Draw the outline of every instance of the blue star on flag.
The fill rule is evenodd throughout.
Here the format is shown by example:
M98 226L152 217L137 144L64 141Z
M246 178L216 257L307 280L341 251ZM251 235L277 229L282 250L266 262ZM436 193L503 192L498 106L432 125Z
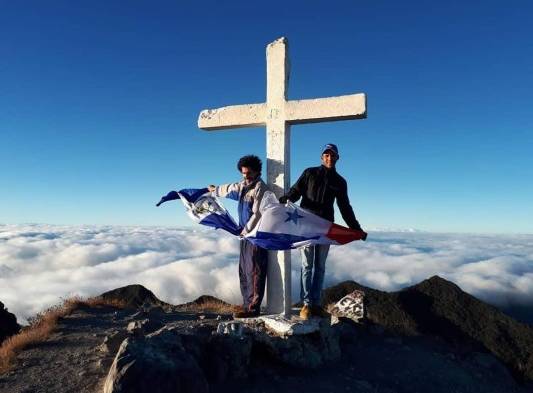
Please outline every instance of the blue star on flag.
M287 212L285 213L289 216L288 217L285 221L286 222L291 221L295 223L296 224L298 224L298 222L297 222L299 218L303 218L303 216L299 215L297 212L297 210L295 210L291 213L292 212Z

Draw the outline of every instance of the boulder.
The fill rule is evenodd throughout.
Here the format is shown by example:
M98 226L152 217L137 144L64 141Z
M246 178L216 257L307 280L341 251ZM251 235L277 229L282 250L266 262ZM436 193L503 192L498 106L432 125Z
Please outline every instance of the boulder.
M148 319L144 319L140 320L136 320L129 322L126 329L128 333L138 337L146 335L156 331L164 326L162 322L158 320Z
M106 335L102 343L98 348L98 350L104 353L108 354L112 354L116 353L122 343L129 335L127 331L122 329L123 330L115 330L110 333Z
M312 333L299 335L293 335L286 337L275 336L262 332L255 333L254 340L255 352L265 354L275 362L298 368L316 368L321 366L328 362L339 360L341 355L339 340L339 331L336 327L332 327L328 319L321 319L319 329Z
M180 336L175 330L163 329L153 334L143 337L130 337L121 344L105 381L104 388L104 393L115 393L119 392L138 393L188 392L201 393L207 393L209 389L205 376L194 357L185 350Z
M244 336L240 337L233 335L213 335L209 340L207 345L204 351L202 365L209 382L221 382L228 379L236 379L247 378L251 359L253 340L250 336Z
M18 333L20 330L20 326L17 322L15 315L9 312L4 308L4 304L0 301L0 344L7 338Z

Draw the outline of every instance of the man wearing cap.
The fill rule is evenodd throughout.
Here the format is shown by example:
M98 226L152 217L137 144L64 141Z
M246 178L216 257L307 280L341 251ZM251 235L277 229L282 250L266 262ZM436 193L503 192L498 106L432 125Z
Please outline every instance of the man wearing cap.
M322 150L321 158L322 166L306 168L301 176L285 195L278 200L285 204L288 200L295 202L302 198L300 206L327 220L334 222L334 210L333 206L335 199L343 218L349 228L356 230L362 230L350 204L347 191L347 184L344 178L336 172L335 165L339 158L338 147L334 144L326 144ZM309 245L301 248L302 263L301 276L301 300L303 304L300 314L301 319L308 319L311 315L320 316L326 316L325 312L320 305L320 299L325 273L325 264L330 245Z

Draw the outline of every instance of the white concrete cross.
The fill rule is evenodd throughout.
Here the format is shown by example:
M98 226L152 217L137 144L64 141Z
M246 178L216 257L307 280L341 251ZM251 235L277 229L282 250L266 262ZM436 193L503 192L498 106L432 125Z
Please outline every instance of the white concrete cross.
M216 109L208 109L201 112L198 119L198 127L207 131L234 128L267 126L267 184L278 198L289 190L290 184L290 125L295 124L366 118L366 94L356 94L324 98L300 100L287 100L289 73L288 42L286 38L282 37L267 45L266 53L267 61L267 95L265 103L250 104L229 106ZM291 280L290 251L269 252L269 263L267 277L267 309L269 313L283 313L289 317L291 308Z

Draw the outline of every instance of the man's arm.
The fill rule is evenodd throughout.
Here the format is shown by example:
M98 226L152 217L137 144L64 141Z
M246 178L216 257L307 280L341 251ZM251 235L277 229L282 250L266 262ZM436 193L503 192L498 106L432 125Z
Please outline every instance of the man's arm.
M348 226L350 228L356 230L362 230L360 225L356 218L352 208L350 204L347 192L347 186L345 181L340 191L336 197L337 204L341 213L342 217Z
M261 201L267 188L264 182L261 181L257 183L254 192L254 197L253 195L254 202L252 206L252 214L249 219L242 231L240 235L244 236L253 230L257 224L261 216L260 207Z
M217 197L223 197L234 200L238 201L239 197L242 187L242 183L231 183L229 184L225 184L217 186L213 185L209 185L207 189L211 192L214 192Z
M287 193L279 198L279 203L286 203L288 199L292 202L298 201L302 195L305 189L307 181L307 168L301 175L297 181L290 189Z

